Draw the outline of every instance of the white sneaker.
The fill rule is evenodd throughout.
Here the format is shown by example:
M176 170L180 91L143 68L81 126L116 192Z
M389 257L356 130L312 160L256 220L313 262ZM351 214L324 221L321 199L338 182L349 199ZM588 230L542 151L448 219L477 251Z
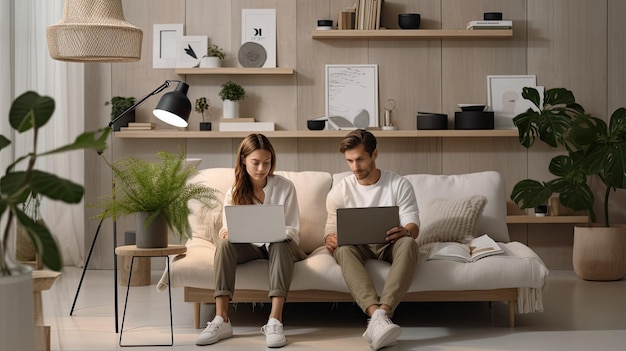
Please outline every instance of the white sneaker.
M377 350L381 348L394 345L397 339L402 333L402 329L388 318L384 309L377 309L368 321L368 326L362 337L371 345L372 350Z
M266 337L266 346L272 348L282 347L282 346L286 345L286 338L284 334L283 328L283 324L278 320L274 318L270 318L267 324L262 327L261 330Z
M196 341L196 345L200 346L213 344L223 339L230 338L233 334L232 327L230 321L225 323L221 316L216 316L213 320L207 323L207 327L201 332Z

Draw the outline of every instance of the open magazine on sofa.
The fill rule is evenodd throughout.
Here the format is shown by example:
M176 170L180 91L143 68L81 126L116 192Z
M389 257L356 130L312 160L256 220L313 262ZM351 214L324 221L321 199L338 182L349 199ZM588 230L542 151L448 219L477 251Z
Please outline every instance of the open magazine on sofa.
M452 260L460 262L474 262L482 258L493 255L504 254L504 252L496 242L486 234L475 238L467 244L455 242L435 242L427 257L427 260Z

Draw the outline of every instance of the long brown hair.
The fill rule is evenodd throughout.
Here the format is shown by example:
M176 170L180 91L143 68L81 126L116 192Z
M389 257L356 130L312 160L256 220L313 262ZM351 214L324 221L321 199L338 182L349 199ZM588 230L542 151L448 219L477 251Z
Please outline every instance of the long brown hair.
M245 158L253 152L260 149L269 151L271 155L271 163L270 170L268 175L273 175L276 164L276 157L274 149L268 138L262 134L250 134L243 139L239 146L237 154L237 162L235 166L235 182L232 191L232 201L234 205L254 204L255 201L253 185L249 175L244 167Z

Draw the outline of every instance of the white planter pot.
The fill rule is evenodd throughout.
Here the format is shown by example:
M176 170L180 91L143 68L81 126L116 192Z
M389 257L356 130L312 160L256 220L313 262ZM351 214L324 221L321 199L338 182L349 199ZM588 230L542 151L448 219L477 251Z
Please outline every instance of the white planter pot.
M221 66L221 61L218 57L212 56L210 57L202 57L200 63L200 67L203 68L217 68Z
M223 118L228 119L234 118L238 118L238 101L227 100L223 100Z
M29 268L26 272L11 276L0 276L0 350L34 350L34 323L32 277L32 272Z

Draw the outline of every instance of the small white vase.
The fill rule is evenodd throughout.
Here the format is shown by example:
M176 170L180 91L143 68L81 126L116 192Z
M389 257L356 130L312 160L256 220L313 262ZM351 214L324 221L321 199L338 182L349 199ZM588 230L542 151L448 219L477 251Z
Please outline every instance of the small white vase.
M219 57L213 56L209 57L202 57L200 63L200 67L203 68L217 68L221 66L221 63Z
M226 119L238 118L238 101L227 100L223 100L223 118Z

